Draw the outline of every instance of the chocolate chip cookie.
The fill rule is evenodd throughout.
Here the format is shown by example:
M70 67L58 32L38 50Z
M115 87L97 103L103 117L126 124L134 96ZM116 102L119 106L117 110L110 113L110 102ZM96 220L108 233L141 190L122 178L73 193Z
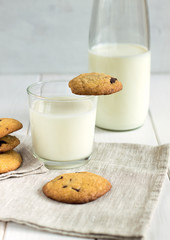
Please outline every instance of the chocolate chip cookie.
M103 73L98 73L92 72L94 73L87 73L81 74L73 79L69 82L69 86L71 89L72 93L80 95L107 95L118 92L118 91L122 90L122 83L120 82L115 78L109 75L107 75Z
M13 150L3 153L0 154L0 173L4 173L15 170L20 167L20 166L22 162L22 160L21 155L17 152Z
M44 185L43 190L44 194L48 197L52 199L60 202L69 203L80 204L89 202L94 200L100 197L106 193L111 189L111 185L109 181L102 177L93 173L87 172L79 172L75 173L68 173L60 175L46 184Z
M6 135L8 136L4 136L3 138L0 138L0 153L6 152L13 149L20 144L20 142L18 138L14 136Z
M10 118L0 118L0 138L1 138L9 134L10 133L11 133L20 129L23 127L21 123L17 120Z

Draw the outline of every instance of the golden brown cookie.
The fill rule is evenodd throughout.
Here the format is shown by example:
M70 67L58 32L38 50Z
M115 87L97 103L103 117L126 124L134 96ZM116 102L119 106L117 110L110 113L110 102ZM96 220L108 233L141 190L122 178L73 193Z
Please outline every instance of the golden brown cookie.
M20 129L23 127L21 123L17 120L10 118L0 118L0 138L1 138L9 134L10 133L11 133Z
M20 167L21 163L22 163L22 159L20 154L13 150L3 153L0 154L0 173L4 173L15 170Z
M44 194L48 197L57 201L67 203L86 203L94 200L100 197L110 190L111 189L111 185L109 181L102 177L93 173L87 172L79 172L75 173L68 173L60 175L46 184L44 185L43 190Z
M109 75L107 75L103 73L96 73L92 72L94 73L87 73L81 74L73 79L69 82L69 86L71 89L72 93L80 95L107 95L118 92L118 91L122 90L122 83L120 82L115 78Z
M13 149L20 144L20 142L18 138L14 136L7 135L7 136L2 137L4 138L0 138L0 153L5 152L6 152Z

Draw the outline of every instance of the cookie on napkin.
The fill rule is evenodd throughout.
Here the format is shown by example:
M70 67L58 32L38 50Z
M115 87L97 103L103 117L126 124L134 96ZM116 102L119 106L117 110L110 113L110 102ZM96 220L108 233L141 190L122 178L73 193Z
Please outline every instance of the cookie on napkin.
M22 163L22 159L20 154L17 152L13 150L0 154L0 173L4 173L15 170L20 167L21 163Z
M22 122L21 124L18 120L10 118L0 118L0 138L1 138L9 134L10 133L11 133L20 129L23 127Z
M107 95L118 92L119 91L123 89L122 83L115 78L109 75L102 73L98 73L95 72L91 73L87 73L81 74L70 81L69 82L69 86L71 89L72 93L80 95Z
M2 138L0 138L0 153L6 152L13 149L20 144L20 141L17 137L8 135L6 136L5 136Z
M106 193L111 189L111 185L109 181L102 177L93 173L87 172L79 172L75 173L69 173L63 174L57 177L46 184L44 185L43 190L44 194L48 197L52 199L60 202L69 203L86 203L94 200L100 197Z

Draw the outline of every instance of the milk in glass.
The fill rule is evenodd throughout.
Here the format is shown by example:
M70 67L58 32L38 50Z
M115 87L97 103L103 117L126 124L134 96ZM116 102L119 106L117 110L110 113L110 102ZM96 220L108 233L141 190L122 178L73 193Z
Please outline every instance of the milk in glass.
M83 159L88 158L91 154L93 145L94 133L95 119L96 111L93 102L89 99L79 101L75 101L72 98L68 99L62 98L60 97L53 100L47 101L39 100L35 101L33 105L30 110L31 131L32 135L33 152L41 158L53 161L69 161Z

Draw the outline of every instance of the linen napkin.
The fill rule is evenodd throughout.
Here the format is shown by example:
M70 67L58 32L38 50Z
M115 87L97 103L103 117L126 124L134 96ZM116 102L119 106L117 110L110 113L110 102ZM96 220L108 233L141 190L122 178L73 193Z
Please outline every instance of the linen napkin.
M70 170L51 170L44 174L26 176L21 178L9 179L0 182L0 202L2 207L0 211L0 221L12 221L47 231L73 236L95 238L120 239L142 239L145 235L151 219L153 211L156 206L165 177L167 169L170 152L170 145L164 145L156 147L150 146L130 144L96 143L90 162L82 167ZM89 171L101 175L110 181L112 185L112 189L107 194L96 200L86 204L68 204L57 202L48 198L43 194L42 189L43 185L58 175L67 172L74 172L76 171Z
M12 177L22 177L31 174L37 174L44 173L48 171L44 164L37 159L33 157L31 150L31 138L29 137L24 138L26 137L19 135L21 136L16 136L20 139L21 143L18 147L13 150L15 150L21 154L23 160L21 166L17 169L16 170L5 173L0 174L0 180L3 180Z

